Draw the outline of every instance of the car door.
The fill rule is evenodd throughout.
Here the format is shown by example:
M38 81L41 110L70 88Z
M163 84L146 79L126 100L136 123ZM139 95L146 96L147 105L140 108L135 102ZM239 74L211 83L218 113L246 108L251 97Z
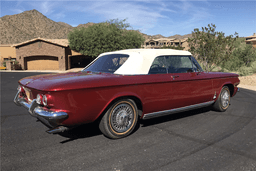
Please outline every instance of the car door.
M177 108L189 106L204 103L210 101L213 96L212 89L212 81L209 79L207 79L205 73L200 71L200 68L194 64L191 57L189 56L166 56L166 61L168 65L168 73L167 75L172 78L172 96L170 100L170 105L172 109Z
M144 113L150 113L162 111L170 109L170 99L172 95L172 78L167 74L167 70L165 58L164 56L160 56L155 58L149 70L148 75L142 76L141 75L141 79L148 80L148 83L146 84L141 85L139 89L140 93L143 97L143 103L144 101L143 107Z

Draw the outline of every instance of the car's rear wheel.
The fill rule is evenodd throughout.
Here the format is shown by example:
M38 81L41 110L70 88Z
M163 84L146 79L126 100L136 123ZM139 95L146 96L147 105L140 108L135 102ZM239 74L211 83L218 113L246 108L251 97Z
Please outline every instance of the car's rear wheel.
M129 135L134 129L136 125L138 118L138 110L136 105L134 101L130 99L121 99L123 100L119 100L113 104L111 106L107 111L102 118L100 122L99 127L101 131L106 137L115 139L120 138L122 138Z
M225 85L222 89L220 94L218 98L214 104L213 103L213 108L218 111L222 112L226 111L230 104L230 91L228 87L226 86Z

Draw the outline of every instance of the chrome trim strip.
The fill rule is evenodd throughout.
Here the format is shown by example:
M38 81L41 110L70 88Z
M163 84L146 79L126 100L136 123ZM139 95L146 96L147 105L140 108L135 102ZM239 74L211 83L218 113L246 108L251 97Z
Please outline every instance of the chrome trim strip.
M214 103L214 101L208 101L210 102L199 103L201 104L192 105L184 107L178 108L167 110L156 112L144 114L143 119L147 119L163 116L176 113L181 112L187 111L190 110L199 108L208 106Z

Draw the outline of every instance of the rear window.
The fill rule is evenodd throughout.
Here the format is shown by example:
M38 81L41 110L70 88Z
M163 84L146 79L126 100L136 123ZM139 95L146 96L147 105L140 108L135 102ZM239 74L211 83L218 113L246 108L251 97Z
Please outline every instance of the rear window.
M114 72L122 66L124 62L128 59L129 55L123 54L108 54L110 55L106 55L102 56L96 60L96 61L82 71L100 72L114 73Z

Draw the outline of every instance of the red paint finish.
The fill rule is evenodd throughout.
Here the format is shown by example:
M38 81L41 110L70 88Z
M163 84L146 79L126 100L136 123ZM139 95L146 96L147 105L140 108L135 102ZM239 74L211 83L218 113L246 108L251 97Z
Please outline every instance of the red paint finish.
M205 102L212 101L215 93L219 95L222 86L229 84L232 86L236 85L240 82L237 74L214 72L185 73L167 74L138 75L128 76L100 73L101 74L95 74L83 72L79 72L75 73L55 74L49 74L41 76L33 76L24 78L19 81L20 84L32 90L33 98L35 98L37 94L49 94L50 99L48 108L52 110L63 111L68 112L69 118L65 120L60 124L70 126L93 122L99 117L112 101L118 98L128 96L133 96L140 100L142 105L143 115L149 113L187 106ZM235 86L233 96L237 90Z

